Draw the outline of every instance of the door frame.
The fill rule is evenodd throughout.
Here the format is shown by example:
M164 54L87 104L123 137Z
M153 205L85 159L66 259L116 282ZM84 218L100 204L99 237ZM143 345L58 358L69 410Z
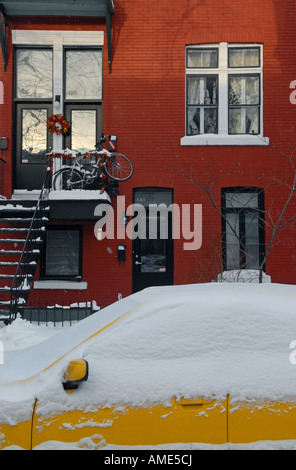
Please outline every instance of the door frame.
M156 187L142 187L133 189L133 204L142 204L146 210L146 226L149 219L149 211L148 213L149 204L159 204L164 203L168 206L173 204L174 196L174 192L172 188ZM166 273L167 282L161 283L158 282L154 284L153 283L143 286L143 288L163 285L174 285L174 250L173 227L173 221L171 216L168 222L168 237L166 240L166 257L168 270ZM136 255L140 253L135 252L140 250L141 239L137 238L132 241L132 292L134 293L143 289L137 287L136 276L140 274L136 267ZM137 193L140 197L136 197ZM149 275L153 273L145 273ZM158 273L154 273L155 277Z
M104 31L98 31L54 30L50 31L22 30L12 29L12 40L14 60L14 66L13 81L14 85L13 98L14 103L13 112L12 141L13 139L12 150L12 191L17 190L16 178L17 172L17 147L16 143L17 137L20 131L17 128L17 103L27 102L34 103L50 103L55 108L53 112L64 114L64 104L68 103L64 98L63 94L64 68L64 51L69 48L76 48L89 49L94 48L103 50L104 42ZM51 49L53 52L53 83L52 96L47 99L42 98L32 99L17 99L15 91L16 89L16 55L15 51L20 48L31 49ZM55 149L63 150L64 144L64 136L53 136L53 144ZM60 96L60 105L56 100L54 104L55 96ZM95 101L101 104L102 109L103 98ZM75 101L78 105L80 101Z

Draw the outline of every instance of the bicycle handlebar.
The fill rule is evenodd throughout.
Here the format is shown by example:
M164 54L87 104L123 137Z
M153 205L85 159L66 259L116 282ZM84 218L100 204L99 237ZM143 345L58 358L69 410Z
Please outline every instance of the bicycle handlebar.
M98 150L100 148L102 148L102 144L105 142L106 142L107 139L105 135L103 133L100 139L100 141L95 144L95 148Z

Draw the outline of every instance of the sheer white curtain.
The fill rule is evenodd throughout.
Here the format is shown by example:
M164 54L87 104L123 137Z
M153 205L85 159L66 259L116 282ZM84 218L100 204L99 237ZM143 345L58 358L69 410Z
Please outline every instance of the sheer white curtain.
M234 49L230 49L229 52L229 67L257 67L260 65L259 50L258 48L238 48Z
M258 76L252 75L247 75L243 76L229 76L229 106L236 106L230 108L229 117L229 130L231 134L235 134L240 133L244 134L249 133L259 133L259 111L260 89L260 81Z
M217 133L217 76L189 76L187 80L187 130L188 134L213 133ZM211 106L211 108L207 108L206 105Z
M192 49L188 51L188 59L187 66L190 68L212 68L217 67L218 63L217 64L218 60L217 50L213 49L197 50Z

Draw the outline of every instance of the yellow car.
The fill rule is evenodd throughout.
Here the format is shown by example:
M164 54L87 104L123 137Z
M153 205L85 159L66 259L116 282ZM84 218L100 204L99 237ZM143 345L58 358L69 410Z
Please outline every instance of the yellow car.
M46 445L53 448L60 443L75 443L81 448L105 449L109 446L151 446L179 443L206 443L210 444L245 443L266 440L296 440L296 379L295 340L296 286L269 284L234 284L212 283L206 284L150 288L119 301L30 348L4 353L0 370L0 448L39 449Z

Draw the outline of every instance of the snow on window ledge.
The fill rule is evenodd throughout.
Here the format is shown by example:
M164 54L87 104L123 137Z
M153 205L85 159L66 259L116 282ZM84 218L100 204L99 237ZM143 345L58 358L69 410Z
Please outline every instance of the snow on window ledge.
M85 190L80 190L52 190L49 194L49 200L99 200L103 199L110 202L111 200L109 196L105 191L97 190Z
M210 145L220 145L243 146L269 146L269 138L258 135L230 135L208 134L198 135L186 136L182 137L180 141L181 146L187 146Z
M259 270L253 270L244 269L240 270L231 270L223 272L217 276L217 282L224 282L233 283L237 282L246 283L259 283ZM271 283L271 277L263 273L262 279L262 283Z
M54 289L56 290L60 289L73 290L86 290L88 286L87 282L66 281L52 280L45 280L43 281L35 281L34 284L34 289Z

